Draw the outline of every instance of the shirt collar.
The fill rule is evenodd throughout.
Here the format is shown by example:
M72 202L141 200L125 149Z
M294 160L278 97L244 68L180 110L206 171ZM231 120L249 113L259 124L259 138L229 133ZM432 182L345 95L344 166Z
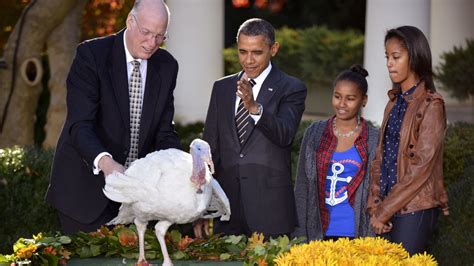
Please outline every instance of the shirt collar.
M253 79L256 83L261 85L269 74L272 68L272 65L270 61L268 65L265 69L260 75Z
M400 87L396 87L388 91L388 95L390 100L392 101L398 98L398 96L402 96L405 101L409 102L415 99L421 95L425 90L424 85L424 81L421 79L417 84L404 93L402 93L402 91Z
M141 64L143 59L137 59L133 58L133 57L130 53L127 46L126 39L127 29L125 29L125 31L123 35L123 39L124 45L126 56L126 60L127 64L130 63L135 60L139 62Z
M404 97L407 96L411 94L415 91L418 86L420 82L419 80L415 85L405 92L403 94L401 91L400 95Z

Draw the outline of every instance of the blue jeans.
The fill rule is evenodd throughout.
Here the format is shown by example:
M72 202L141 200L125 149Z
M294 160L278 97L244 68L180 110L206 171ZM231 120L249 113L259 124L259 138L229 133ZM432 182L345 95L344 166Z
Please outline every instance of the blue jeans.
M430 209L424 210L403 214L396 214L392 217L391 221L393 225L392 230L388 233L383 235L383 237L394 243L401 243L404 248L412 255L418 253L422 253L425 251L427 243L437 223L439 212L439 208L434 208Z

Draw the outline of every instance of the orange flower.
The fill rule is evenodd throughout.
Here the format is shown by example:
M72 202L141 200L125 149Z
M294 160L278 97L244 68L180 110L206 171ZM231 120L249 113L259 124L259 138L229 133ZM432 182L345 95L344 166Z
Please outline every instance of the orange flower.
M70 255L73 254L67 250L62 246L61 245L60 253L64 259L70 259Z
M186 235L185 237L180 239L177 245L178 249L181 250L185 250L194 240Z
M91 232L88 234L94 237L103 238L109 235L113 235L113 234L107 227L103 226L102 226L94 232Z
M113 234L109 229L109 228L105 226L101 226L99 230L104 236L113 235Z
M45 248L44 247L43 254L46 254L57 255L57 252L55 248L51 246L49 246Z
M122 246L127 247L132 247L137 246L138 242L138 238L134 231L130 230L123 230L118 233L119 242Z
M27 259L31 258L34 253L35 253L37 248L35 245L31 244L29 244L29 245L18 250L16 253L17 256L22 259Z
M257 265L260 266L268 266L267 261L263 258L259 258L257 261Z
M258 233L254 232L248 240L248 247L249 249L253 249L257 246L264 246L264 236L262 233Z

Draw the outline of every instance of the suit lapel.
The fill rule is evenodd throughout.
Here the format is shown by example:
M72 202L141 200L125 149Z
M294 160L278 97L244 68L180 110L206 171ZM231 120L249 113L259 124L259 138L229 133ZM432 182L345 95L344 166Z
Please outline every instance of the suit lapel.
M235 112L236 98L237 82L241 72L237 74L229 80L229 84L225 88L225 98L224 96L225 101L223 105L225 109L224 111L226 115L227 123L230 127L229 132L231 132L234 143L233 142L232 146L236 145L240 145L239 143L235 121Z
M122 120L125 128L129 130L130 120L129 94L128 87L127 69L123 39L124 29L116 35L112 49L112 57L108 61L108 69L114 92Z
M272 65L272 69L267 77L264 81L260 89L259 93L257 97L257 102L258 102L263 105L261 106L266 106L270 101L274 94L278 89L278 83L281 78L281 74L279 70L277 69L275 65Z
M114 92L122 120L124 125L124 129L127 130L127 142L130 142L130 106L127 69L123 39L124 29L116 35L112 49L112 55L108 62L108 69ZM140 151L146 138L153 119L154 109L157 104L161 79L159 72L159 64L153 56L147 61L147 79L145 85L145 94L143 97L143 101L141 119L139 138L139 145L138 150Z
M153 59L153 57L148 60L147 65L147 71L145 87L145 94L143 98L143 101L141 117L139 139L139 143L138 150L141 151L145 140L147 138L147 134L151 131L149 129L151 125L154 118L154 112L159 96L161 85L161 78L159 70L160 65L158 61Z

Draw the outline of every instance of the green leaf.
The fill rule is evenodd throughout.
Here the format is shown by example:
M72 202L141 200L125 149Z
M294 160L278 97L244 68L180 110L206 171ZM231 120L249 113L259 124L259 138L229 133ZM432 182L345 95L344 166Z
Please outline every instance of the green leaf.
M172 230L170 233L171 238L172 242L177 243L181 240L182 236L180 232L177 230Z
M38 242L43 243L47 245L51 243L55 242L56 238L52 237L44 237Z
M186 255L185 253L179 250L172 254L173 259L178 260L183 259Z
M45 266L49 266L49 264L48 260L44 257L37 255L33 255L32 260L34 265Z
M232 256L228 253L223 253L221 254L220 255L220 260L225 261L225 260L229 260L231 257Z
M237 236L233 235L231 235L224 241L227 243L237 244L242 240L243 236L241 235Z
M265 251L265 247L260 245L257 245L254 249L255 254L258 255L264 255L266 250Z
M226 248L228 251L234 254L239 255L240 253L243 249L236 245L232 245L234 244L231 245L227 245Z
M112 255L117 255L119 252L116 250L110 250L104 255L107 257L114 256Z
M62 244L67 244L71 243L71 238L67 236L61 236L58 238L58 242Z
M156 259L157 255L157 252L155 251L146 251L145 254L145 258L149 260Z
M93 237L89 234L81 231L81 232L76 233L76 235L77 237L82 239L87 242L88 241L89 241L94 238L95 237Z
M121 256L128 259L138 259L139 255L139 253L122 253Z
M15 253L20 249L27 246L24 242L24 240L25 239L22 238L18 239L16 243L15 243L13 247L14 253Z
M289 243L290 243L289 239L286 235L282 237L278 237L279 243L280 250L285 250L289 247Z
M57 266L59 261L59 258L57 256L50 254L44 254L39 258L45 259L47 264L45 265L52 266Z
M0 262L9 262L9 261L4 255L0 254Z
M101 254L101 246L99 245L91 245L90 248L91 253L93 257L97 256Z
M84 246L82 247L81 247L78 253L78 254L80 257L81 258L88 258L92 257L92 253L90 248L88 247Z

